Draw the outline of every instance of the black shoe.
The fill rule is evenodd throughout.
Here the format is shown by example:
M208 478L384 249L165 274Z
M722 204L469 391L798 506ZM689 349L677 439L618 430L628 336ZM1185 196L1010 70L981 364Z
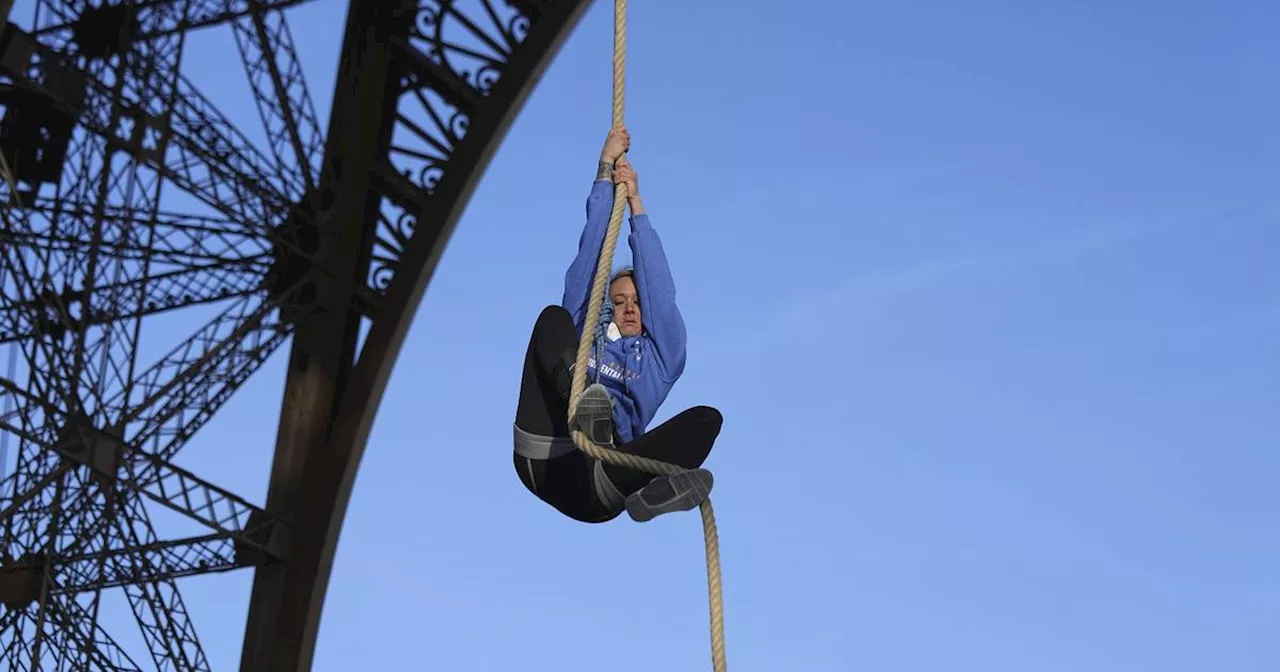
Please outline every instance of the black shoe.
M708 499L714 483L714 478L711 472L705 469L697 469L666 476L659 476L639 491L628 496L625 501L625 506L630 517L637 522L645 522L664 514L679 511L687 511L697 507Z

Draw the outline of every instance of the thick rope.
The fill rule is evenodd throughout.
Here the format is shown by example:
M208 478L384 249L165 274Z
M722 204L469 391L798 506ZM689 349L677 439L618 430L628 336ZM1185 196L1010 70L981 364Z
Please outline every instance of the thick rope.
M571 428L580 396L587 386L588 362L595 336L593 327L599 319L623 219L628 194L626 184L616 184L612 211L588 302L588 308L578 348L572 383L569 415ZM709 600L711 648L714 672L727 672L724 635L722 592L718 535L712 503L708 498L700 507L704 530ZM603 462L657 475L669 475L684 471L680 466L611 450L595 444L582 432L574 428L571 433L576 447L586 455ZM612 125L616 129L624 124L627 0L615 0Z

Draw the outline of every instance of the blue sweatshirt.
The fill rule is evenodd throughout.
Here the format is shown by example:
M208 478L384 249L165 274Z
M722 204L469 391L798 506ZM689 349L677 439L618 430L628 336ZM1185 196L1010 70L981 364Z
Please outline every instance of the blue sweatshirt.
M624 443L642 435L686 366L687 329L675 301L675 286L661 242L646 214L630 218L631 230L628 240L631 250L643 327L642 334L623 338L613 324L597 353L601 353L602 364L594 354L589 361L589 379L603 384L616 402L613 412L617 434ZM582 333L590 292L613 204L614 185L608 180L596 180L593 185L586 206L587 219L576 257L566 273L563 306L572 315L578 334Z

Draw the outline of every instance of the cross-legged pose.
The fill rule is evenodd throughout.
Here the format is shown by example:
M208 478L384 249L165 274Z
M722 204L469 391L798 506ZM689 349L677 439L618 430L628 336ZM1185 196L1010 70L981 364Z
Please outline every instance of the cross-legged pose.
M586 206L587 221L579 242L578 254L567 271L562 304L545 308L536 321L526 355L515 424L514 466L522 482L536 496L571 518L587 523L613 520L624 508L635 521L646 521L664 513L694 509L707 499L714 481L710 472L701 468L721 429L722 415L714 408L699 406L684 411L651 430L646 429L684 369L686 360L686 327L675 302L675 286L660 239L651 224L640 197L636 173L624 155L631 141L625 127L609 132ZM596 443L609 448L682 466L688 471L661 477L595 461L578 451L570 438L568 410L572 373L580 335L585 327L597 332L587 374L592 382L581 397L574 423ZM589 297L613 203L615 183L627 185L633 267L614 273L608 288L609 304L600 325L585 325Z

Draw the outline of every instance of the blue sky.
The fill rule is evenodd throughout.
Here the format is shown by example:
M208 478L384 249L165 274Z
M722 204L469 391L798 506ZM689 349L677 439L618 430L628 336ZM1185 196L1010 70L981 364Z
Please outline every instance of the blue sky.
M720 407L727 421L712 460L724 566L730 668L736 671L1035 672L1264 672L1280 668L1280 523L1277 492L1280 392L1280 192L1276 185L1280 140L1280 6L1260 1L960 3L779 3L709 0L697 3L635 2L631 12L627 115L642 195L669 254L690 336L689 365L659 419L696 403ZM528 330L542 306L558 300L610 111L611 2L592 8L530 100L481 183L426 295L382 405L344 529L316 654L317 672L394 669L647 670L708 668L705 570L697 515L594 526L573 523L534 499L511 473L511 423ZM260 503L264 498L287 355L281 350L178 458L200 474ZM184 592L215 670L236 668L251 574L184 579ZM228 29L193 36L185 70L225 111L261 137ZM289 12L317 105L326 117L346 3L322 0ZM116 611L120 639L137 641L128 611ZM179 339L184 316L155 322Z

